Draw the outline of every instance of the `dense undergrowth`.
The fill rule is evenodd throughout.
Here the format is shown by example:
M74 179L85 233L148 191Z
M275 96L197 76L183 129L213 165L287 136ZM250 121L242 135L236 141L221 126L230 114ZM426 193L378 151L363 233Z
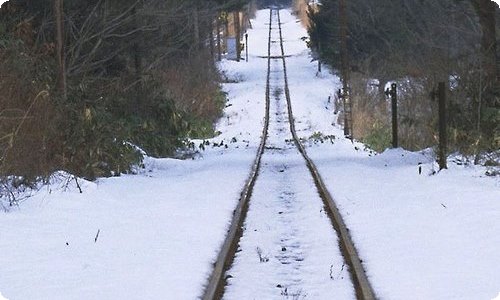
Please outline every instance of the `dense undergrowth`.
M353 109L354 136L379 151L391 146L391 114L390 99L383 93L390 83L396 83L398 88L399 145L411 151L437 146L438 142L438 105L435 93L439 81L447 84L448 153L458 152L474 157L477 162L496 154L500 146L500 91L497 46L500 10L492 1L406 1L398 6L389 1L346 0L347 32L347 68L343 72L350 74L348 82ZM340 0L325 0L318 6L308 6L310 45L319 61L329 65L335 70L341 70L341 28L339 12Z
M12 187L13 180L19 185L30 186L59 170L92 180L101 176L112 176L130 172L132 167L141 164L143 151L149 155L160 157L169 156L186 146L186 140L191 137L206 138L214 134L213 124L221 114L226 100L219 84L220 80L211 49L204 44L211 36L211 28L227 1L134 1L64 1L64 53L66 84L63 91L60 87L58 57L52 0L29 2L21 0L11 0L0 8L0 177L4 188Z

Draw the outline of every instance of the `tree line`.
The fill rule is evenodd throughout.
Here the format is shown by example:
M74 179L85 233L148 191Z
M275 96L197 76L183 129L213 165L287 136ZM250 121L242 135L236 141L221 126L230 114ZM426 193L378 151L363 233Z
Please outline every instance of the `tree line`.
M225 96L219 87L220 77L214 63L217 59L214 32L224 24L227 12L243 9L250 2L246 0L87 0L11 0L2 5L0 12L0 176L16 175L27 183L49 175L56 170L62 170L91 179L101 176L117 175L140 163L142 156L136 146L155 156L170 155L184 143L185 137L205 137L213 134L213 124L225 105Z
M430 96L439 82L447 82L450 151L459 151L464 154L473 154L477 158L493 153L500 148L500 98L497 44L499 7L491 0L403 0L399 1L381 0L377 1L359 0L322 0L321 5L309 8L311 45L322 61L327 63L337 70L341 70L341 28L339 11L341 3L346 2L348 71L351 75L349 85L353 106L354 136L380 150L390 145L390 115L384 91L388 82L398 82L400 114L400 139L404 147L411 149L422 149L436 144L437 103Z

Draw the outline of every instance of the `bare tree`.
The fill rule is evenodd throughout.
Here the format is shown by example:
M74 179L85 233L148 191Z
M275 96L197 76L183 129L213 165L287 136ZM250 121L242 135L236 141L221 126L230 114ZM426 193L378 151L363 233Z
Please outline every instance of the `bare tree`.
M64 33L64 27L63 22L64 18L63 13L63 0L54 0L54 10L56 29L57 52L56 52L58 64L58 85L59 91L63 96L65 100L67 97L66 68L65 63Z

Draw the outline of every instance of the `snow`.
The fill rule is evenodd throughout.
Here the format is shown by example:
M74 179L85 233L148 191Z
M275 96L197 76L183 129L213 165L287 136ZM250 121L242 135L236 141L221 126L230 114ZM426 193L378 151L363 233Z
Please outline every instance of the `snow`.
M438 169L429 151L414 153L399 149L392 149L375 156L360 143L353 143L343 138L343 129L331 125L337 123L327 99L339 86L338 79L326 74L316 79L316 65L307 62L307 57L299 56L287 59L293 108L299 134L302 138L308 138L315 132L336 136L334 143L321 143L310 146L307 151L317 166L331 192L339 205L378 297L382 299L491 299L500 289L500 278L498 274L500 235L500 180L485 177L485 168L469 166L459 166L450 161L448 169L433 175ZM292 25L284 25L284 35L289 39L299 40L306 33L295 30ZM300 53L295 45L290 52ZM323 88L318 87L319 81L323 81ZM420 163L422 174L418 172Z
M476 172L451 165L450 169L433 176L429 176L436 167L431 159L423 155L419 156L397 148L375 157L361 157L333 154L329 156L321 151L310 151L315 160L320 161L319 169L340 206L366 266L377 294L384 299L468 299L489 299L499 288L498 268L500 257L498 253L500 222L499 192L497 183L486 178L477 178ZM418 173L418 162L422 162L422 175Z
M324 299L335 293L337 299L354 299L355 295L347 267L340 252L338 239L323 206L312 177L308 172L305 162L293 143L289 142L292 138L284 93L284 80L282 59L271 60L270 91L271 96L269 132L261 167L250 201L249 211L244 224L244 232L232 267L225 275L230 278L223 299L305 299ZM271 56L281 56L281 51L278 43L272 43ZM272 41L279 40L277 26L273 26ZM273 13L273 24L277 24L277 16Z
M136 174L87 182L79 180L83 193L79 193L74 180L57 179L7 213L0 213L0 291L6 299L194 299L200 295L221 244L257 149L263 125L266 60L258 57L267 55L268 11L259 11L249 34L250 62L223 61L220 66L229 80L223 86L229 97L228 107L216 127L222 134L210 140L210 146L193 160L146 159L146 169ZM298 134L307 140L307 150L339 205L378 297L382 299L495 299L500 291L500 250L500 179L484 176L485 168L468 165L458 165L449 159L449 170L438 171L430 150L416 153L394 148L378 155L361 144L344 139L342 129L336 125L332 104L328 99L339 87L339 80L326 69L316 77L317 69L302 39L307 33L288 11L282 11L283 30L287 60L290 89ZM326 220L312 203L307 205L308 215L293 214L298 236L310 239L311 244L335 243L327 231L311 236L312 228ZM303 267L305 274L330 272L330 264L339 270L336 255L319 255L312 264ZM281 183L298 195L310 183L301 176L304 170L293 167ZM287 268L255 262L253 269L265 268L285 272L285 278L293 280L297 274ZM335 136L334 142L314 142L308 138L315 133ZM265 200L277 187L264 180L260 197ZM278 226L280 218L272 210L266 218L268 226ZM279 165L284 157L278 155L267 158L265 163ZM321 287L324 283L313 276L307 286ZM287 159L292 162L298 159L290 148ZM275 238L270 235L256 241L264 243ZM267 254L279 250L261 248ZM256 221L247 226L266 226ZM270 206L275 210L280 207L275 203ZM311 221L315 213L318 220Z
M210 145L194 160L155 159L147 158L145 162L146 168L137 175L125 175L115 178L101 179L94 183L78 180L84 192L79 193L74 180L59 179L7 213L0 213L0 290L6 298L14 299L164 299L166 294L173 299L193 299L200 295L223 240L242 187L250 171L260 139L264 114L264 102L262 84L265 80L263 63L248 64L248 70L239 70L236 62L222 62L221 67L232 81L237 77L245 82L224 84L224 89L231 95L226 112L217 125L220 135L209 141ZM260 48L255 48L255 55L261 55ZM94 242L98 230L101 230L98 239ZM204 141L193 141L197 146ZM254 44L259 42L256 34ZM260 31L257 25L254 32Z
M197 161L153 160L148 163L150 171L137 176L123 176L119 178L102 179L97 183L84 183L82 195L74 188L70 191L43 192L23 204L19 210L1 216L0 267L0 288L6 297L17 299L145 299L158 299L165 295L174 295L176 299L193 299L198 295L210 268L209 262L213 259L223 238L223 234L239 192L239 186L243 184L253 153L242 154L229 154L223 159L207 158ZM99 229L100 233L96 243L95 238Z
M230 277L224 299L281 299L288 295L292 299L329 299L332 294L336 295L335 299L356 299L348 271L338 248L338 239L324 210L321 200L316 192L314 183L311 177L304 176L308 171L300 154L292 148L284 151L271 151L263 156L263 168L259 175L251 201L250 208L244 227L245 231L233 266L227 273Z

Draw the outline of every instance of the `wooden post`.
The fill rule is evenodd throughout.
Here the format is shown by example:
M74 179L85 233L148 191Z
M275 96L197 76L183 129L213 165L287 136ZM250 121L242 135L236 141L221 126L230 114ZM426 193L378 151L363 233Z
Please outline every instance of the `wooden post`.
M440 170L447 169L447 126L446 103L446 95L445 82L439 82L438 87L439 109L439 151L438 156L439 154L438 161Z
M66 100L67 97L66 71L65 63L64 46L63 6L63 0L54 0L54 10L56 30L56 52L58 64L58 90Z
M318 50L317 48L318 54L318 73L321 73L322 72L321 55L321 43L322 42L318 41Z
M246 33L245 36L245 42L246 58L246 62L248 62L248 33Z
M394 148L398 148L398 115L397 106L398 108L397 101L397 84L392 82L391 87L390 94L391 98L392 116L392 147Z
M225 50L227 54L229 52L228 41L229 36L230 32L229 20L229 16L230 15L226 14L224 20L223 28L224 32L223 37L224 35L224 40Z
M348 138L353 139L350 129L349 129L351 125L352 125L350 121L351 119L349 115L351 113L349 108L349 100L350 102L349 96L350 96L348 91L347 88L342 88L342 94L344 118L344 136Z
M220 61L221 61L222 57L222 44L221 46L222 41L220 31L221 33L220 18L220 14L217 18L216 22L217 38L217 60Z

